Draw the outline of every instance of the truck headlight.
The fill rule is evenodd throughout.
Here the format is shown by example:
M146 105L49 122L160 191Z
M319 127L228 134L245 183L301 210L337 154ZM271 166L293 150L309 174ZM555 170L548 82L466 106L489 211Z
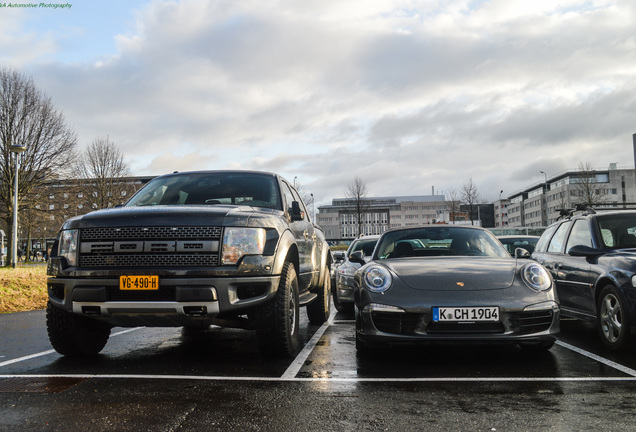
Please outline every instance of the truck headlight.
M224 232L222 250L222 255L221 262L225 265L235 265L244 255L258 255L263 253L266 240L266 231L261 228L226 228Z
M65 230L61 231L60 235L59 248L59 256L64 257L69 265L70 266L77 266L78 238L79 231L76 229L72 230Z

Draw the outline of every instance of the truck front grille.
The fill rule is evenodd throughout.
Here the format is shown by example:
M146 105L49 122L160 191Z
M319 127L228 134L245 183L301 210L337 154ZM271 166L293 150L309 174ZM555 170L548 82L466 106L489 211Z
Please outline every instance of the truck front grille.
M82 229L81 234L82 240L120 240L145 239L219 239L221 234L221 227L123 227L119 228L88 228Z
M80 251L79 266L96 268L135 267L157 268L176 267L204 267L217 266L219 261L219 250L222 227L123 227L121 228L94 228L82 229L80 236Z

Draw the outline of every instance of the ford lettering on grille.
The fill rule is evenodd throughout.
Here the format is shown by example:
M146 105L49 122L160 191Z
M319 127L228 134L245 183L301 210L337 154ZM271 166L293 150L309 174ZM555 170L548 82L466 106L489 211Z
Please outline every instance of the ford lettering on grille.
M218 265L218 257L221 231L221 227L153 227L147 228L131 227L126 228L89 228L81 231L80 254L80 267L110 267L123 266L136 267L140 266L171 267L192 266L197 267Z

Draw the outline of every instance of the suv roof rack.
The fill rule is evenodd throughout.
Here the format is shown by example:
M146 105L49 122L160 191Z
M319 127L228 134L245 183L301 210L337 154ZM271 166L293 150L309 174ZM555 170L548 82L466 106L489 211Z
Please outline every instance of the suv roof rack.
M575 207L572 209L557 209L560 215L557 220L564 218L570 218L575 215L588 215L597 213L594 208L587 204L575 204Z

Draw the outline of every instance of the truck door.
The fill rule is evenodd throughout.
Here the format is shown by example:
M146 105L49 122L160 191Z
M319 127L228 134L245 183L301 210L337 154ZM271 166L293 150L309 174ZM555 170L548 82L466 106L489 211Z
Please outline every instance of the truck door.
M298 277L299 287L301 292L307 289L310 285L312 277L312 236L315 236L314 229L308 219L304 205L302 201L298 201L299 198L291 186L284 181L281 182L287 212L290 220L289 227L296 240L299 256L299 272ZM298 203L298 208L303 216L300 220L295 220L292 216L294 203Z

